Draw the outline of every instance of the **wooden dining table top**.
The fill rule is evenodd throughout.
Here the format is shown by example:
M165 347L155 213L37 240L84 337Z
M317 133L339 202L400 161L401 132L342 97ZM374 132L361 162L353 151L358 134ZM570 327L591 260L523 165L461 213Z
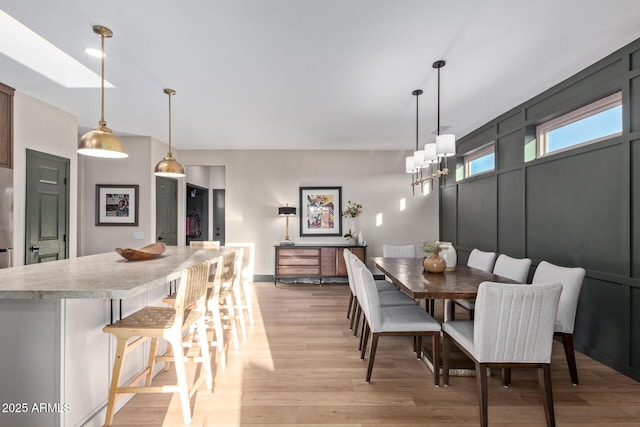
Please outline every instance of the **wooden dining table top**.
M505 283L519 283L510 279L464 265L457 265L454 271L447 271L440 273L432 273L424 271L422 258L400 258L370 257L371 261L383 273L400 289L413 298L420 299L474 299L477 295L479 285L485 281Z

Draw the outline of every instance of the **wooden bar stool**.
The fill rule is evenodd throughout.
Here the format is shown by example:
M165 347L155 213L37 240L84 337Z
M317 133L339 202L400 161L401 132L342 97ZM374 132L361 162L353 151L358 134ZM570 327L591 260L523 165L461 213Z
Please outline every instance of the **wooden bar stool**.
M151 393L164 392L179 393L182 407L184 424L191 424L190 398L206 378L207 390L212 390L213 384L211 365L204 315L206 309L205 303L210 265L209 262L203 262L183 271L175 302L175 307L146 307L104 328L103 331L114 335L117 343L105 423L109 427L113 419L115 405L118 395L130 393ZM121 376L126 355L147 338L151 340L147 368L126 385L120 386ZM161 361L170 361L175 364L177 385L152 386L154 364ZM194 323L199 337L200 357L186 357L183 348L183 336ZM204 371L193 383L190 388L187 379L185 361L201 363ZM169 342L172 355L158 356L156 353L160 337ZM135 386L139 381L146 377L145 386Z
M240 273L240 279L242 295L243 300L240 308L246 311L249 317L249 322L252 326L254 323L254 318L252 306L252 293L251 284L253 281L255 259L255 244L251 242L239 242L237 243L226 243L224 247L233 247L242 248L243 252L242 263Z

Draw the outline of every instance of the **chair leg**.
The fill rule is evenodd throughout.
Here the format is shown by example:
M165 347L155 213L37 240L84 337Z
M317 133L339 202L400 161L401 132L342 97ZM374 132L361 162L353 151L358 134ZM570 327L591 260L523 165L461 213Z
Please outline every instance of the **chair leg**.
M243 294L245 300L246 308L248 312L249 316L250 325L254 325L254 319L252 303L252 289L249 281L243 282L242 286Z
M422 359L422 336L416 336L415 339L415 350L417 359L420 360Z
M233 298L230 292L225 299L225 304L227 309L232 336L234 347L237 350L239 347L238 335L236 321L236 317Z
M234 307L236 316L240 323L240 327L243 340L246 340L247 337L246 332L246 326L244 312L242 295L241 294L240 283L235 283L232 287L233 300L235 305Z
M475 362L477 389L479 401L480 421L481 427L488 427L488 392L487 369L485 365L481 363Z
M355 322L353 330L353 335L357 337L357 333L360 320L361 316L362 310L359 304L357 306Z
M370 329L366 321L367 320L363 320L363 325L364 329L362 334L361 336L362 340L361 351L361 360L364 360L365 357L368 340Z
M350 291L348 307L347 312L347 319L349 319L352 310L353 302L354 297L353 292Z
M453 321L455 320L455 311L456 303L453 301L455 300L449 300L449 306L450 320ZM446 304L446 299L445 302Z
M372 334L372 338L371 347L367 372L366 378L366 382L370 382L372 371L373 366L378 342L379 334L373 333Z
M575 357L575 353L573 343L573 334L565 333L559 333L555 334L561 337L571 378L572 384L576 386L578 385L578 380L577 367Z
M117 339L111 383L110 387L105 422L105 426L110 426L113 420L114 410L117 392L122 374L122 370L126 353L128 338L118 337Z
M191 424L191 413L189 393L189 388L187 379L184 354L183 352L181 339L173 339L168 341L173 349L174 359L174 363L179 391L179 394L182 408L184 424Z
M502 368L502 379L503 385L506 389L511 383L511 368Z
M544 396L543 400L544 404L545 415L548 427L555 427L555 418L553 400L551 379L550 364L545 364L540 368L538 369L539 379L541 390Z
M365 328L367 328L366 318L363 318L362 326L361 329L359 345L358 350L362 352L363 346L366 346L366 344L364 344L365 334Z
M354 322L358 308L358 301L356 296L354 296L352 311L350 319L350 329L353 330L354 326Z
M434 382L435 386L439 386L440 380L440 332L435 332L432 336L432 349L433 357L432 364L433 362Z
M222 320L220 314L220 309L217 305L210 310L211 318L213 324L214 334L216 338L212 339L211 345L216 345L220 359L220 365L223 372L225 371L226 367L226 354L224 340L224 333L222 325Z
M472 322L474 319L474 315L475 311L476 310L472 309L470 310L469 311L469 317Z
M204 317L197 320L197 330L198 334L203 368L205 373L205 377L207 389L211 391L213 388L213 378L211 364L211 358L209 348L209 342L207 336L206 324Z
M148 358L148 367L149 371L146 378L145 386L151 386L153 376L153 372L155 364L155 357L156 357L159 338L152 338Z
M449 386L449 371L450 349L450 340L447 334L445 332L443 335L443 353L442 357L443 361L442 360L443 370L443 382L445 386ZM435 368L434 371L435 373Z

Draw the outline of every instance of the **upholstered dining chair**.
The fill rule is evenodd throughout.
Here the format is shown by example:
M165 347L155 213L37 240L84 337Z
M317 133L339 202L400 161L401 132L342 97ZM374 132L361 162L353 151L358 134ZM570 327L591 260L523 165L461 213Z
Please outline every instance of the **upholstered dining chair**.
M422 336L430 336L432 340L433 362L435 367L440 366L440 334L441 328L440 323L436 320L417 304L397 306L382 306L380 297L387 293L376 291L373 275L369 270L360 260L356 259L352 268L355 280L360 305L364 314L364 321L363 342L361 350L361 360L365 358L369 334L372 338L366 377L366 381L370 383L379 337L387 335L411 336L415 338L414 343L417 358L422 359ZM439 386L439 369L435 368L434 373L434 385Z
M350 289L352 296L350 301L350 305L352 310L350 317L351 317L350 327L353 331L354 336L357 336L358 328L362 311L358 301L358 295L355 283L356 278L354 275L354 263L361 260L346 248L343 252ZM417 302L399 290L393 285L389 283L392 289L387 289L381 285L380 281L374 281L373 285L377 292L381 293L380 298L382 306L416 305Z
M467 266L487 272L491 272L493 268L496 257L496 252L486 252L474 248L469 255L467 262ZM456 299L452 301L451 308L451 319L455 320L455 306L458 305L469 311L470 318L473 319L475 300L471 299Z
M122 394L164 392L179 393L184 423L189 425L191 418L190 397L205 379L208 390L212 390L213 383L209 350L204 316L207 285L210 267L209 262L202 262L183 271L177 293L174 307L154 307L148 306L114 323L103 328L104 332L112 334L116 339L116 348L108 399L105 426L111 426L117 397ZM126 355L134 348L147 339L151 339L147 368L126 385L120 385ZM172 361L175 365L177 385L166 385L152 386L154 364L161 361ZM183 337L194 323L199 337L200 357L186 357L183 348ZM203 364L201 374L189 387L185 364L188 360ZM162 356L156 355L160 338L168 341L171 349L171 355ZM144 378L146 383L141 386L134 386Z
M562 293L560 299L559 307L555 323L555 335L561 337L570 373L571 380L573 385L578 385L578 379L577 368L573 343L573 334L575 323L575 319L578 301L585 273L584 268L574 267L574 268L558 266L542 260L536 269L532 281L534 285L552 281L561 283L563 287Z
M507 368L538 368L540 384L544 397L543 402L548 426L555 426L550 366L554 327L562 286L558 283L541 284L537 286L483 282L479 287L476 302L476 315L473 321L451 321L443 323L443 383L448 386L449 377L450 342L452 342L474 361L477 381L481 426L488 426L488 392L487 367Z
M389 258L416 258L416 246L411 244L407 245L397 245L383 244L383 256Z
M493 265L493 273L516 281L522 283L526 283L532 261L528 258L517 259L504 254L500 254ZM470 255L470 259L473 265L467 264L470 266L476 268L482 267L482 271L491 271L485 269L490 263L491 253L474 250L475 251L473 259ZM470 319L473 320L475 303L474 299L456 299L454 302L470 312ZM452 320L456 318L452 308Z

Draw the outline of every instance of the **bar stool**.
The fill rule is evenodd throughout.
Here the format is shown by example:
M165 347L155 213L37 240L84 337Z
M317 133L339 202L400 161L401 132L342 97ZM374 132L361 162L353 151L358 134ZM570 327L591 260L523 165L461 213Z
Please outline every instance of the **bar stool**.
M110 426L113 420L114 408L118 395L132 393L151 393L164 392L179 393L182 407L184 424L189 424L191 420L190 398L205 379L208 390L212 390L213 384L210 355L207 340L204 314L206 293L210 266L209 262L204 262L183 270L175 302L175 309L170 307L146 307L104 328L103 331L114 335L116 339L116 349L105 422L105 426ZM119 386L125 358L129 352L147 339L151 339L148 361L148 366L127 385ZM170 361L175 364L177 385L152 386L154 364L161 361ZM183 348L183 336L194 323L199 337L200 357L192 357L185 355ZM185 361L201 363L204 371L189 387L187 380ZM160 337L169 342L172 355L161 356L156 354ZM133 386L145 377L145 386Z
M241 268L240 272L242 297L243 299L238 308L246 311L249 317L249 321L252 326L254 323L254 319L252 305L252 294L251 283L253 282L255 249L255 244L251 242L236 242L232 243L226 243L224 247L235 247L243 249L243 255Z

